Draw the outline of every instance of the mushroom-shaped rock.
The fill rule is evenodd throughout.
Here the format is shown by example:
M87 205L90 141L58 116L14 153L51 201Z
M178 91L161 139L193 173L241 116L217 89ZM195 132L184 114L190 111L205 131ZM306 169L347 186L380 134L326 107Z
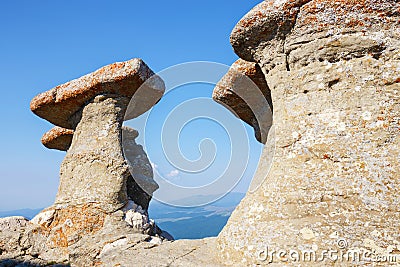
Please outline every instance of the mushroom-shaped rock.
M266 0L257 5L238 22L231 34L230 40L236 54L248 61L257 61L255 57L265 49L271 50L274 55L276 50L283 52L283 44L286 35L292 28L296 20L297 15L299 11L299 7L312 0L286 0L280 1L270 0Z
M50 149L54 149L63 151L67 151L71 145L74 131L70 129L66 129L61 127L56 126L44 134L41 139L42 144L46 147Z
M92 73L58 86L46 92L39 94L31 101L30 108L38 116L47 120L55 125L70 129L75 129L77 121L74 115L84 107L87 102L92 100L96 96L100 94L114 94L123 97L131 98L137 92L138 88L141 88L138 93L145 99L137 99L140 105L136 105L136 109L131 114L131 118L136 117L150 108L160 99L164 91L164 83L159 77L154 75L153 71L140 59L134 59L124 62L114 63L101 68Z
M135 176L142 175L149 184L153 183L151 194L158 186L152 179L152 168L143 149L134 142L138 132L132 129L122 128L123 118L132 118L145 111L158 101L164 90L164 83L138 58L126 62L111 64L83 77L57 87L34 98L31 103L32 112L59 126L44 135L42 142L48 147L68 151L60 167L60 183L54 204L37 215L31 222L34 228L29 230L30 240L39 239L48 246L41 248L36 252L49 261L78 257L79 261L74 260L77 266L91 266L106 244L122 239L130 239L134 242L142 242L148 239L148 235L160 235L159 228L148 217L147 208L152 194L145 195L137 183L132 183L133 179L129 169L133 168ZM134 156L141 159L129 164L124 156L122 131L127 131L133 140L127 146L129 150L135 151ZM136 104L129 108L129 115L125 114L132 97L136 97L138 93L142 105Z
M128 176L127 181L127 192L128 198L143 208L144 211L147 211L153 192L158 189L158 184L153 179L153 170L147 155L140 144L139 146L135 141L139 133L134 129L123 125L122 129L123 143L122 141L124 156L127 161L131 175ZM74 130L64 128L56 126L44 134L41 141L43 145L50 149L55 149L63 151L67 151L71 145L74 133Z
M89 203L93 206L97 206L108 212L117 210L126 205L128 198L126 186L127 180L130 175L128 167L123 154L121 128L129 102L137 93L143 97L140 105L135 105L130 110L128 119L136 116L152 107L162 96L164 89L164 82L151 71L147 65L140 59L133 59L128 61L109 65L75 80L65 83L35 97L31 103L31 110L39 116L61 127L74 130L73 136L70 146L66 139L71 137L72 132L57 128L44 136L44 143L51 147L65 150L69 147L67 154L61 166L60 177L60 184L56 199L55 206L76 205L81 205Z
M271 93L269 89L263 73L259 65L255 63L239 59L233 64L228 72L217 84L213 92L213 99L217 102L225 106L241 119L254 128L256 138L260 142L265 143L268 132L272 122L272 108Z

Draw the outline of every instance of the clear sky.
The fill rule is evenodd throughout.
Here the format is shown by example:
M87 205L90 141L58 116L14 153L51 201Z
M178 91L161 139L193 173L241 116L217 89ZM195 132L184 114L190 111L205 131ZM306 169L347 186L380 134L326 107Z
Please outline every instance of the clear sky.
M53 203L57 189L59 167L65 153L44 148L40 142L41 135L53 126L31 113L29 109L30 100L39 93L95 70L100 67L118 61L123 61L137 57L141 58L156 72L177 64L190 61L210 61L231 65L237 58L229 43L230 32L239 19L260 1L244 0L162 1L49 1L23 1L0 1L0 86L2 94L0 109L2 115L0 166L0 210L45 207ZM204 85L200 92L190 93L181 92L182 101L193 97L210 96L212 88ZM186 149L190 159L190 146L195 146L190 130L182 142L188 138ZM217 128L210 124L207 128L210 134L219 136ZM251 131L249 141L254 148L258 146ZM203 128L193 122L198 133ZM244 191L246 186L242 186L238 191Z

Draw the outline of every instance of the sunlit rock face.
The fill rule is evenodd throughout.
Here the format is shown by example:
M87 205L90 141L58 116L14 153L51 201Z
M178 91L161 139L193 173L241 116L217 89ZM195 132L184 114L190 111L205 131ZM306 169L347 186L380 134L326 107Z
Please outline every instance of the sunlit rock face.
M105 255L115 241L124 239L123 247L131 247L142 242L149 242L154 239L157 244L172 237L158 228L148 215L147 209L152 193L159 187L153 180L151 167L143 148L134 142L138 134L133 128L121 127L132 96L139 90L142 105L129 109L128 118L134 118L153 106L163 94L164 84L141 59L133 59L128 61L112 64L36 96L31 103L31 110L39 116L57 125L43 136L42 142L46 147L68 151L60 167L60 183L54 204L41 212L30 221L17 217L3 219L0 223L0 266L3 259L8 259L46 265L52 262L73 264L77 266L90 266L102 264L99 255ZM147 191L143 191L135 181L147 181ZM122 133L127 131L126 146L127 150L123 151ZM142 87L147 80L151 82Z
M399 251L400 197L400 29L400 2L387 0L373 1L328 0L288 1L264 1L247 14L232 31L231 41L236 53L245 60L254 61L261 66L271 92L274 111L273 125L275 142L266 146L276 146L274 155L264 153L260 160L261 164L273 155L273 163L269 173L267 167L261 166L254 179L265 180L254 193L248 193L234 212L217 240L221 261L230 264L241 263L245 265L265 263L271 259L264 252L276 250L295 251L313 250L320 259L323 250L340 250L345 239L345 249L367 250L382 254ZM324 264L333 264L336 262L327 260Z
M268 0L258 5L237 24L231 35L231 43L236 53L244 60L260 67L271 95L273 108L273 131L268 131L269 136L254 180L263 182L244 198L217 239L187 240L159 243L162 235L141 207L132 200L137 191L129 190L129 166L125 161L129 153L123 153L121 146L122 111L134 91L125 92L130 86L139 84L152 73L140 60L107 66L99 71L51 90L35 98L30 107L36 114L61 127L75 130L68 153L61 169L61 186L55 205L43 211L31 221L18 217L0 219L0 259L46 265L56 262L81 266L223 266L227 265L242 266L264 265L269 262L299 265L350 265L347 258L326 261L326 253L333 253L370 252L376 255L398 254L400 250L399 224L400 158L400 26L400 2L391 0ZM158 101L159 90L154 90L148 106L130 113L133 118ZM237 106L231 107L244 121L257 115L243 111ZM229 106L231 98L227 93L223 103ZM294 252L290 261L282 252ZM316 258L304 261L304 252ZM122 89L110 87L115 79ZM126 74L131 77L124 82L119 79ZM272 157L274 161L270 169L267 163ZM101 185L104 191L97 191L96 184ZM82 179L80 184L71 177ZM358 265L365 265L364 257ZM133 158L138 150L132 149ZM93 116L103 120L97 122Z

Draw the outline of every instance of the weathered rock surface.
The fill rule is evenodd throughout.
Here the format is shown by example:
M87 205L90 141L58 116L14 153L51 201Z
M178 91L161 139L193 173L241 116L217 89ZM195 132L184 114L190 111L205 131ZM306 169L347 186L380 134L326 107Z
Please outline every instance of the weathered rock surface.
M256 137L259 142L265 143L268 131L272 123L271 119L272 111L271 93L265 80L265 77L261 69L258 64L240 59L239 58L231 67L229 71L216 86L213 92L213 100L222 104L229 109L242 120L253 127Z
M127 203L128 199L126 191L126 180L129 174L122 150L121 143L121 128L125 109L129 102L129 98L117 95L102 94L97 96L91 101L86 104L83 108L73 136L72 143L61 165L60 172L60 184L55 203L55 205L60 207L90 203L98 206L108 212L112 212L121 208Z
M142 211L129 209L133 205L127 205L126 209L111 213L105 214L103 210L86 205L84 206L54 210L50 208L37 215L31 222L21 217L0 219L0 266L7 264L14 266L16 265L11 263L24 263L34 265L48 265L53 263L68 264L75 266L97 266L102 265L100 258L108 254L118 240L124 240L125 249L132 247L140 243L150 243L153 238L163 239L154 235L152 226L153 222L148 221L147 214ZM140 214L140 220L128 220L128 218L137 218L136 214Z
M378 255L399 254L400 235L398 226L400 222L399 198L400 182L400 107L400 2L387 0L371 1L332 0L286 1L265 1L256 7L240 21L232 33L231 40L236 53L244 59L257 62L261 67L271 91L274 110L275 143L268 144L263 151L268 151L269 146L276 145L275 155L263 154L260 163L267 162L273 155L273 162L271 170L261 164L255 179L265 180L255 193L248 193L232 215L217 241L222 261L234 265L240 262L246 265L267 263L272 257L259 252L286 251L314 251L320 260L323 251L369 251ZM324 265L348 265L351 261L339 260L324 260ZM275 263L313 265L309 262L281 262L275 254ZM365 264L369 258L361 258L361 264Z
M33 241L32 231L40 231L37 226L30 224L25 218L24 222L27 226L18 227L19 231L29 232L30 236L27 239L25 236L16 243L16 248L22 248L22 253L15 253L11 260L11 254L0 254L0 266L46 266L55 264L57 262L59 266L141 266L145 267L162 266L176 266L189 267L201 266L212 267L227 266L220 263L215 255L215 238L208 238L200 240L183 240L158 242L157 237L140 234L126 234L123 228L113 228L113 230L118 232L105 231L101 231L94 236L90 236L90 239L84 238L79 242L63 250L70 250L70 257L67 259L60 258L56 261L51 261L38 257L27 242ZM96 241L100 250L92 246ZM35 245L39 245L38 241Z
M94 72L56 87L35 97L31 102L30 109L37 115L56 125L69 129L75 129L77 121L74 117L86 102L91 100L96 96L100 94L115 94L124 97L131 98L141 86L143 86L139 93L146 98L140 100L140 107L136 107L135 112L131 112L131 118L135 117L146 111L159 101L164 91L164 84L162 80L153 74L155 73L140 59L136 58L128 61L114 63L101 68Z
M199 240L162 241L159 237L133 232L121 219L122 211L107 215L104 221L97 222L94 210L82 209L89 219L85 222L75 222L67 221L60 228L51 229L52 220L56 220L53 213L43 220L34 219L30 222L22 217L12 217L0 219L0 266L25 266L34 266L39 265L43 266L56 263L67 266L109 266L199 266L225 266L218 262L214 252L215 246L215 238L210 238ZM75 236L75 240L66 237L72 228L79 229L80 236ZM65 236L60 233L65 232Z
M147 210L154 191L156 191L159 187L153 178L153 170L150 162L142 146L137 144L135 140L139 133L134 129L129 127L123 126L122 131L123 138L122 139L123 150L124 156L127 161L131 175L127 179L127 193L129 198L139 205L145 210Z
M387 265L388 261L377 263L361 257L359 262L350 262L349 258L327 259L320 263L324 251L342 253L356 252L379 256L399 254L400 248L400 202L400 91L400 2L391 0L268 0L258 5L243 18L232 32L231 41L236 53L244 60L254 62L260 66L271 93L274 110L274 131L270 131L255 179L264 182L252 193L248 193L235 211L217 239L169 241L159 242L163 236L141 207L132 201L127 185L129 164L123 160L129 153L121 149L121 115L129 97L116 91L99 93L91 97L73 114L66 112L60 121L53 115L50 120L76 129L71 146L63 163L61 192L57 198L57 204L43 211L30 222L20 217L0 219L0 265L4 259L41 264L53 262L85 266L220 266L224 264L236 266L266 265L274 253L274 263L289 265ZM318 258L290 260L285 254L277 255L277 251L304 253ZM251 117L247 111L241 111L230 96L224 100L244 120ZM51 93L42 99L51 106L58 106ZM73 187L69 192L67 184L80 186L84 192L79 192ZM38 113L46 114L46 107L37 106ZM94 184L101 185L106 192L96 191ZM142 164L146 170L147 163L141 159L135 162ZM227 79L228 89L236 79ZM272 157L274 161L270 170L267 163ZM274 155L269 154L272 146L276 146ZM78 183L70 177L82 179L82 183ZM100 181L88 179L91 175ZM95 123L99 116L103 121Z
M41 139L42 144L46 147L50 149L54 149L63 151L67 151L72 143L72 139L74 131L70 129L66 129L61 127L56 126L50 130L43 135Z
M157 185L152 179L152 171L151 166L143 149L135 143L136 133L126 146L130 156L135 158L129 164L125 158L122 146L122 125L130 98L145 81L146 85L143 92L149 92L147 99L151 99L154 103L158 101L163 91L163 82L158 78L151 79L152 71L140 60L135 59L127 62L113 64L35 97L31 104L32 111L50 121L62 126L74 128L70 130L57 127L46 134L42 140L46 146L68 151L60 167L60 184L54 205L41 212L30 222L23 218L6 218L0 222L0 259L11 259L17 262L50 263L71 263L78 266L91 266L100 264L98 258L118 240L124 239L128 245L155 240L159 243L172 237L157 227L149 218L147 210L151 195L140 195L138 185L128 181L133 179L128 169L134 169L136 175L142 174L148 183L152 182L151 193L157 189ZM151 102L143 102L144 107L131 110L131 115L149 108ZM124 128L125 132L134 133L133 129Z
M99 258L105 266L114 266L119 264L122 266L142 266L146 267L161 266L171 266L194 267L198 266L213 267L226 266L218 261L218 259L215 255L215 238L205 238L207 239L195 240L179 240L171 242L164 242L160 245L156 245L151 242L147 243L142 242L135 246L132 246L126 249L115 249L107 255ZM124 248L124 245L120 245L120 248ZM121 243L125 243L123 240Z
M158 189L158 185L154 180L152 167L148 158L142 146L137 144L135 141L139 133L134 129L123 125L122 130L122 141L124 157L127 161L130 174L127 179L127 192L128 198L132 200L140 206L146 211L147 211L153 192ZM51 149L55 149L63 151L67 151L70 147L72 143L72 139L75 131L56 126L44 134L41 140L43 145Z
M5 251L9 254L12 259L22 253L22 248L19 243L23 233L21 229L25 228L29 222L24 218L19 216L13 216L15 217L0 218L0 257Z

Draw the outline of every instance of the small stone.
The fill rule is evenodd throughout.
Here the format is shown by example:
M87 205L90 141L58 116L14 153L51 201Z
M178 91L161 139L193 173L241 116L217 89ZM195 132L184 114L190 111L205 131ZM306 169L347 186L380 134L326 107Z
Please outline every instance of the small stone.
M303 239L308 240L313 239L315 237L314 233L311 229L307 228L303 228L300 230L301 236L302 234Z
M38 214L32 219L31 218L31 223L47 226L50 225L54 217L55 211L54 209L48 209L50 210L46 210L42 211Z

